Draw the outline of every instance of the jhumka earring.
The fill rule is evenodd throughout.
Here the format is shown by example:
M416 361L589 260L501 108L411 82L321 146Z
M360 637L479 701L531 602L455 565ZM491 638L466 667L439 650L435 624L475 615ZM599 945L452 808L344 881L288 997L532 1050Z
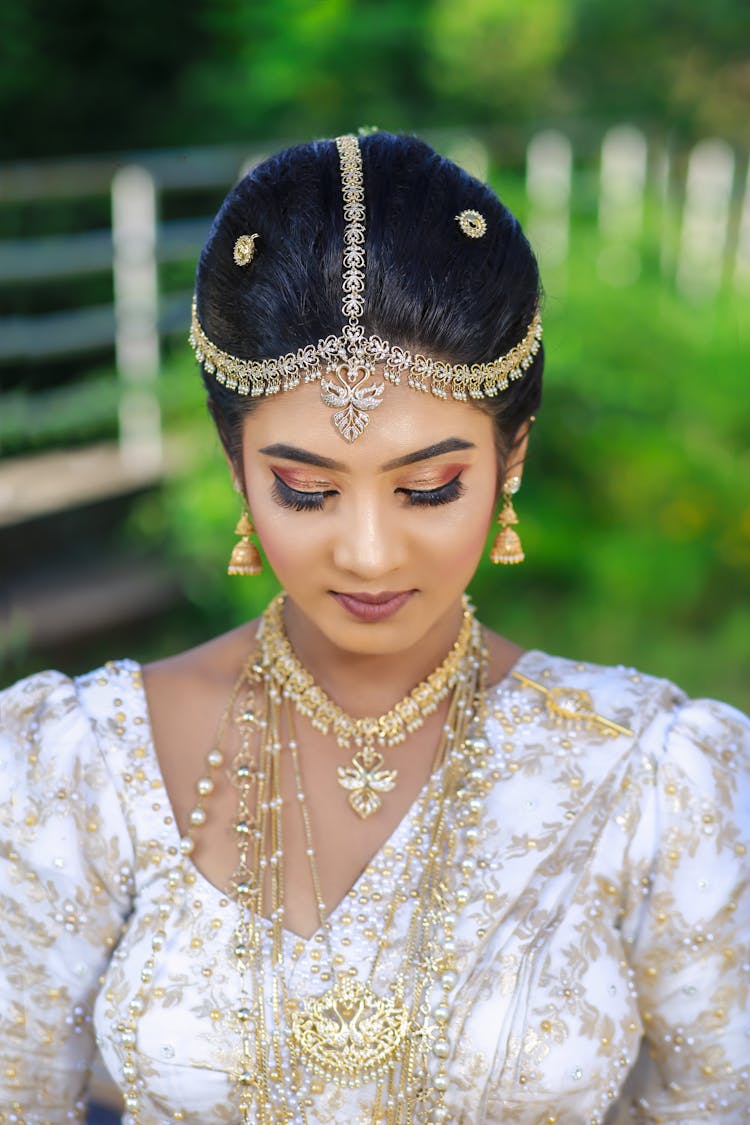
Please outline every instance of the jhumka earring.
M490 558L493 564L515 564L523 562L525 557L519 536L512 526L518 524L518 518L510 498L520 489L521 481L520 476L511 476L505 483L503 487L504 505L497 519L500 527L490 552Z
M255 530L249 517L247 510L245 510L237 523L234 534L241 536L240 541L234 546L227 569L228 575L252 576L260 574L262 570L262 561L257 547L250 541L249 536L253 534Z

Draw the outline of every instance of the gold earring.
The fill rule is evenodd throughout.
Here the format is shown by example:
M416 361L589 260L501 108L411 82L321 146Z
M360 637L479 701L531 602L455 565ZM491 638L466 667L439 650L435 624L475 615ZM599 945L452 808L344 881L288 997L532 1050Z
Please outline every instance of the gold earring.
M262 561L256 546L250 542L249 536L254 534L254 528L246 509L237 523L234 534L242 537L234 546L227 569L228 575L252 576L260 574L262 570Z
M513 526L519 522L510 497L520 489L521 479L517 476L513 476L506 481L503 488L504 504L497 521L501 525L490 552L490 558L493 564L517 564L523 562L525 557L520 539Z

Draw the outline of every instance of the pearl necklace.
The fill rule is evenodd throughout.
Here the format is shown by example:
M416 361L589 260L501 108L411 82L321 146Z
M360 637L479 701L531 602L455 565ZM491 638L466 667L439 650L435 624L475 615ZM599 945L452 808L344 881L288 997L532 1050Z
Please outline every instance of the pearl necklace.
M196 783L197 799L181 842L178 866L170 873L139 987L120 1026L126 1125L141 1125L141 1084L137 1064L138 1021L153 999L148 990L171 917L183 893L196 879L192 858L207 814L205 805L215 790L217 772L225 763L225 736L231 719L239 729L240 747L226 771L238 794L234 831L239 858L230 888L238 904L239 920L228 951L239 977L239 999L233 1014L238 1036L238 1054L232 1073L235 1107L243 1125L306 1124L313 1096L328 1082L351 1089L374 1083L372 1121L393 1125L447 1122L450 997L458 982L455 933L459 912L469 899L482 804L487 788L487 743L482 733L486 663L479 624L472 618L470 642L460 669L429 781L418 798L410 836L404 847L404 864L382 920L378 920L374 954L365 980L354 966L343 968L333 954L328 911L322 895L294 721L294 698L282 695L269 667L259 658L247 663L235 685L203 774ZM319 995L297 996L290 993L285 952L285 863L280 765L284 748L290 753L320 928L327 943L332 983ZM396 975L385 988L377 973L398 939L395 922L402 914L403 949ZM433 988L440 990L437 1003L430 997Z
M350 766L337 768L339 784L349 792L349 804L361 819L367 819L383 804L380 794L394 790L398 776L396 769L383 769L384 758L381 750L401 744L409 734L417 731L454 687L470 646L474 616L468 599L464 598L462 623L455 643L442 663L384 715L358 718L349 715L322 690L298 659L286 636L283 620L285 594L280 594L270 605L264 615L259 638L260 660L283 695L291 700L298 713L308 718L313 726L324 734L331 730L340 748L349 749L353 743L356 748Z

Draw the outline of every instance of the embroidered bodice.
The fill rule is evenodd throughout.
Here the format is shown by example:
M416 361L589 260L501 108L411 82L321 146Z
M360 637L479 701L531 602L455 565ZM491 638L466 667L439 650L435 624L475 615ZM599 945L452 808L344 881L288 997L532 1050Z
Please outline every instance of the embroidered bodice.
M750 1119L749 913L746 847L750 833L750 722L731 707L710 701L689 701L673 685L624 669L578 664L530 651L489 697L490 788L482 815L471 894L456 927L459 979L450 1020L450 1120L465 1125L592 1125L617 1118L645 1123L740 1123ZM161 894L177 860L179 837L152 742L140 667L122 659L74 680L54 671L34 675L0 694L0 1122L61 1123L82 1118L87 1069L96 1042L115 1081L122 1085L123 1050L118 1031L149 951ZM237 979L227 953L236 906L195 869L191 892L182 899L156 964L137 1042L144 1122L234 1123L231 1074L238 1044L226 1016L236 1003ZM336 965L369 965L412 821L409 812L331 916ZM290 991L309 996L325 990L331 955L319 932L308 941L286 934ZM373 1121L368 1086L352 1091L318 1081L307 1112L312 1125ZM611 722L583 721L548 704L557 687L589 696L595 714ZM398 932L380 971L385 989L400 949Z

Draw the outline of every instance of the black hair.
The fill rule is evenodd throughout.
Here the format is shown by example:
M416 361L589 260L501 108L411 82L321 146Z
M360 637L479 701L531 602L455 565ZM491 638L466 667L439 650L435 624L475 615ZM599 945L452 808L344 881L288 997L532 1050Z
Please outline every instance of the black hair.
M376 132L360 137L366 208L366 264L364 330L402 347L454 363L485 363L507 352L524 337L542 296L536 259L517 220L491 190L416 137ZM258 165L231 190L217 215L198 263L196 290L199 318L208 338L223 351L246 359L274 358L341 331L343 216L339 157L334 141L318 141L286 149ZM476 400L493 417L500 464L504 462L521 427L539 407L544 357L541 348L524 376L495 397ZM239 472L242 421L256 400L226 389L204 370L208 404L226 451ZM485 237L471 238L461 231L456 216L465 209L478 210L488 222ZM233 261L233 245L240 235L258 232L254 261L240 268Z

